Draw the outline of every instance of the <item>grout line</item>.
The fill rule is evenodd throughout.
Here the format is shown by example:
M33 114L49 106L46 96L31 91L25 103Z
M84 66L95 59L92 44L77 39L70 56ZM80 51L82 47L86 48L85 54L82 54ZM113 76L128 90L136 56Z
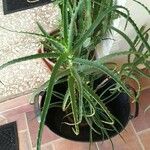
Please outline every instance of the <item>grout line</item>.
M27 133L29 137L29 141L32 149L33 149L32 142L29 130L27 119L26 113L24 113L25 120L27 129Z
M41 145L42 146L45 147L43 146L51 145L51 142L46 143Z
M16 94L8 96L5 97L7 98L2 98L0 102L1 105L3 102L8 102L10 100L11 101L12 99L12 101L16 98L23 97L21 96L26 96L33 93L34 90L27 90L27 91Z
M18 133L28 132L27 131L27 129L22 130L18 131Z
M6 120L8 119L4 116L2 115L1 115L0 116L0 117Z
M40 146L44 148L46 146L51 145L52 146L52 150L55 150L55 148L53 144L54 143L49 142L44 144L43 144ZM34 146L34 148L35 148L35 147Z
M55 144L51 143L52 147L52 150L56 150L54 145Z
M59 137L61 138L59 138L55 140L53 140L47 143L51 143L63 140L64 140L66 139Z
M55 140L53 140L44 144L41 145L42 147L47 145L51 145L53 149L54 150L55 150L54 142L60 141L64 139L64 140L66 139L59 137L61 138L59 138ZM33 149L35 148L37 147L33 147Z
M4 119L6 124L7 122L8 124L8 120L5 116L1 115L0 114L0 118ZM3 120L2 119L2 121L3 121ZM0 121L0 123L1 123L1 122Z
M53 140L49 142L45 143L41 145L42 147L50 144L50 146L51 144L54 150L55 150L54 145L53 147L54 142L60 141L63 140L63 138L59 137L61 138L59 138L55 140ZM35 148L37 147L33 147L33 149ZM64 139L64 140L65 140L66 139ZM32 141L32 140L31 139L31 141Z
M44 146L51 145L53 149L54 150L55 150L55 147L53 142L56 141L56 142L60 140L60 139L56 139L58 140L53 140L44 144L41 145L41 147L46 147ZM33 147L33 149L35 148L37 147ZM64 138L60 138L62 139Z
M97 142L95 143L97 150L101 150L100 149Z
M140 145L142 149L143 150L145 150L143 143L142 143L140 138L137 133L131 121L130 120L131 127L132 125L133 131L134 131Z
M146 128L148 129L145 129L136 133L139 135L140 135L146 132L150 132L150 128Z
M13 111L11 110L17 109L21 107L29 105L30 104L25 104L23 105L19 105L21 106L14 107L10 109L4 110L6 111L1 111L0 114L1 116L4 112L5 113L9 111Z

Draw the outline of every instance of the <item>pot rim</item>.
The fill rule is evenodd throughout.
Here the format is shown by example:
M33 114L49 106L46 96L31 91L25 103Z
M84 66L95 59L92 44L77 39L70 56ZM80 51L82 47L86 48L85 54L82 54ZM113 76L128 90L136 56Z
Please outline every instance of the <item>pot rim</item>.
M43 60L48 68L51 70L52 70L55 64L47 58L43 58ZM38 53L45 53L44 48L43 44L42 46L41 44L41 48L38 49Z

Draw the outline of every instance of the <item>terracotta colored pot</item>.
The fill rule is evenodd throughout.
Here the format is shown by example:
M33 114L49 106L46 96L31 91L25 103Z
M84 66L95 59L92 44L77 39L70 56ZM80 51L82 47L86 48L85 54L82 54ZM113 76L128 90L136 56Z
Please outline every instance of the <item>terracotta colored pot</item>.
M49 69L49 70L53 70L52 69L54 65L54 63L47 58L43 58L43 60L46 65ZM38 51L38 53L45 53L44 50L44 48L42 46Z

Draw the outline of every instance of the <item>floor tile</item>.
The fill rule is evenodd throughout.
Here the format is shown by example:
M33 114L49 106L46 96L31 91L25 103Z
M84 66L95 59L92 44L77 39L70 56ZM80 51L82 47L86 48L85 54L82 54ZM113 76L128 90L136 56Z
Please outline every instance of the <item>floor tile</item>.
M0 116L0 125L6 124L7 122L7 118L1 115Z
M126 130L124 130L121 134L124 140L124 142L119 135L113 138L112 137L112 141L114 145L114 149L117 150L142 150L142 148L136 136L132 126L131 121L126 128ZM102 142L104 143L100 142L98 144L100 149L105 150L110 150L112 149L112 145L110 141L108 140L106 141Z
M32 150L32 147L30 141L29 136L27 132L28 131L23 131L25 132L19 132L19 148L20 146L19 150Z
M145 79L144 77L140 79L141 87L143 89L150 89L150 79L146 78ZM148 75L150 74L150 68L149 70L147 69L143 69L143 72Z
M20 114L14 114L16 115L9 113L3 115L7 118L7 122L9 123L10 122L17 121L17 125L18 131L25 130L27 129L25 117L25 114L24 113Z
M150 130L148 131L145 132L145 131L139 135L140 138L142 143L143 143L145 150L150 150Z
M34 148L36 145L37 136L39 124L36 119L35 116L34 112L30 112L26 113L28 125L30 134L32 140L32 144ZM45 125L43 133L42 144L44 144L57 139L59 138L61 138L56 135L57 134L52 133Z
M17 121L18 129L19 133L20 149L18 150L37 150L30 147L36 147L36 144L37 135L39 124L36 119L35 115L33 111L33 106L27 103L28 99L25 97L21 97L14 100L11 100L11 104L10 102L4 102L4 105L0 104L0 125L8 122ZM140 109L139 116L136 118L132 120L132 124L130 121L126 129L126 131L124 131L120 134L124 137L125 142L118 136L114 137L112 140L114 144L115 150L143 150L141 144L139 141L140 139L145 148L145 150L149 150L150 148L149 144L150 134L150 120L149 115L150 117L150 110L146 113L144 113L145 108L149 105L150 97L150 89L148 89L143 91L141 96L140 103ZM43 134L41 150L88 150L90 144L86 143L74 142L61 138L53 133L45 126ZM98 141L98 144L99 148L103 150L111 150L111 144L108 140L102 143ZM92 150L97 150L95 143L92 147ZM139 134L139 138L138 140L136 133L135 135L135 130ZM133 125L135 129L133 131ZM27 129L29 129L29 134L27 130ZM27 123L26 121L27 118Z
M55 150L88 150L89 148L89 143L85 143L77 142L70 141L65 139L60 139L62 140L57 140L53 142L52 143L54 147ZM97 150L96 146L94 143L91 149L92 150Z
M143 108L141 109L145 109L150 103L150 88L148 89L147 89L141 92L143 93L141 93L140 106Z
M4 102L0 103L0 113L2 113L2 112L13 108L13 109L19 106L19 107L23 105L28 104L28 100L27 96L23 96L10 100L8 100Z
M139 114L137 118L133 119L132 118L132 122L137 133L138 132L139 132L146 129L150 127L150 126L147 119L145 118L147 118L146 115L142 109L140 107L139 112Z
M150 102L150 89L146 89L148 90L144 90L141 95L140 102L139 101L140 107L139 116L136 118L132 120L133 124L135 128L136 132L139 132L148 128L150 128L150 117L149 119L150 114L150 110L145 113L145 109L149 106Z
M52 145L51 143L47 143L49 144L45 144L41 146L41 150L55 150ZM36 150L36 148L32 149L35 150Z
M2 115L5 114L12 114L12 115L24 113L26 112L33 111L34 107L34 106L29 104L25 104L25 105L15 108L12 108L1 113Z

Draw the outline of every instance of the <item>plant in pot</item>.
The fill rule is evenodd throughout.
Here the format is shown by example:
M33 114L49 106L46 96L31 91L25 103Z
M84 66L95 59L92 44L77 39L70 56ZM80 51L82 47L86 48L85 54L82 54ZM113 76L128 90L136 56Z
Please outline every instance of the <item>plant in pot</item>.
M40 105L41 109L40 118L40 124L37 143L37 150L40 149L42 133L45 124L55 133L66 138L77 141L96 141L110 139L121 132L127 124L130 118L130 98L137 104L140 94L140 84L136 75L137 73L148 78L149 76L141 71L138 66L142 64L147 68L149 68L150 46L148 42L149 35L144 26L139 29L130 16L128 9L122 6L118 6L113 0L86 0L73 0L69 1L63 0L58 0L57 3L61 10L61 25L55 34L48 34L39 23L37 24L42 34L25 32L34 35L43 37L42 45L44 43L45 52L28 56L10 61L0 66L0 69L12 64L28 60L42 58L49 58L53 63L50 79L35 91L36 95L35 100L39 101L39 94L42 98ZM96 59L96 52L95 48L97 44L103 40L112 30L120 34L126 41L129 45L130 49L126 51L113 53ZM112 26L112 23L115 18L120 16L124 17L133 27L137 34L135 40L133 41L122 31ZM109 59L123 55L128 56L128 61L119 67L115 62L109 62ZM139 88L135 91L126 83L129 79L134 80L137 84ZM147 10L149 9L144 6Z

